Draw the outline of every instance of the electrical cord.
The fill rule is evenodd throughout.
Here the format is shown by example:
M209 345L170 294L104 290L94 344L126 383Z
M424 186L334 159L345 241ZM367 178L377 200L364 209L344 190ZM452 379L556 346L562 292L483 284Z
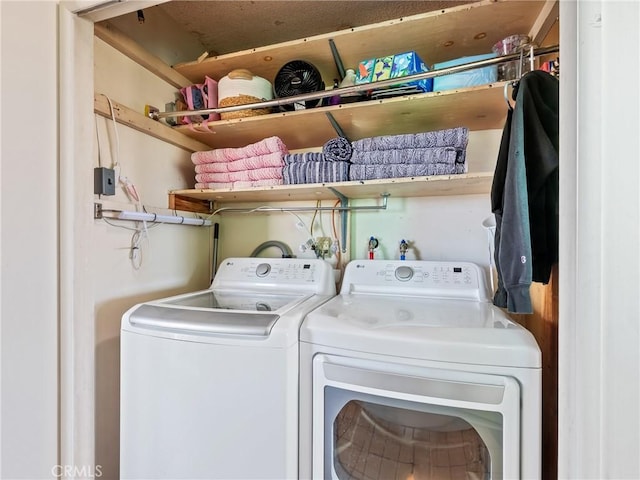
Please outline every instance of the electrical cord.
M105 97L109 105L111 117L113 123L114 129L114 134L116 141L116 148L112 163L112 168L119 167L119 161L120 143L119 136L116 124L117 124L114 111L113 105L111 99L105 94L100 94Z
M121 175L120 154L120 141L113 103L108 95L102 94L106 99L108 103L110 111L116 145L115 150L112 155L112 168L114 171L117 183L121 185L125 193L130 200L134 201L140 211L146 211L142 203L141 198L134 183L125 176ZM142 265L142 253L141 251L142 243L145 238L150 242L149 235L149 228L146 221L142 220L142 228L135 229L131 239L131 243L130 256L134 269L138 270ZM99 160L99 166L101 162L100 157L100 148L98 148Z
M313 230L316 217L318 213L318 210L316 209L314 212L314 213L311 220L310 233L311 238L313 239ZM319 208L321 206L321 202L319 201L320 200L316 201L316 208Z
M338 269L342 270L341 260L341 256L340 243L338 239L336 224L335 219L336 219L335 210L331 211L331 219L332 231L337 243L337 248L335 253L336 255ZM340 200L337 200L333 207L337 207L341 202Z

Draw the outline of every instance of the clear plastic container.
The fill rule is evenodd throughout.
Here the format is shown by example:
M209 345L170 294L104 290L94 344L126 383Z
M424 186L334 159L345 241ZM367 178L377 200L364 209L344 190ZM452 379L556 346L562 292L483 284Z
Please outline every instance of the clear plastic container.
M529 59L527 55L527 51L530 44L530 37L522 34L517 34L505 38L495 43L492 49L493 52L499 56L503 56L515 53L523 52L523 56L522 61L516 60L503 63L498 65L497 75L499 81L514 80L518 79L521 75L531 70Z

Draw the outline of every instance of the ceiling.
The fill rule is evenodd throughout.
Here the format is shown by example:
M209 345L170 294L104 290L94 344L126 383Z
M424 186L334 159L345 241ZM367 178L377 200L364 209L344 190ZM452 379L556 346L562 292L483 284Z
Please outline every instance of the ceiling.
M282 1L259 0L255 1L233 0L210 0L206 1L172 1L158 6L200 40L212 56L310 36L335 31L443 8L467 2L439 1L346 1L326 0L320 1L310 0Z
M277 0L174 0L143 10L143 14L148 18L161 16L171 20L173 26L163 28L166 36L179 30L188 35L201 52L205 51L212 55L219 55L330 32L384 21L472 2L474 0L422 0L418 1L408 0L385 1L379 0L295 0L291 1ZM143 38L136 38L138 17L133 13L109 20L112 25L131 36L153 52L153 42ZM194 56L183 60L195 60Z

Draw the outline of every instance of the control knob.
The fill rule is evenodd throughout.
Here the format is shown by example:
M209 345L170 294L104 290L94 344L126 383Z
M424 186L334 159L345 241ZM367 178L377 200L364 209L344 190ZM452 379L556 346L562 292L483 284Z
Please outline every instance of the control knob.
M395 269L395 277L400 281L409 281L413 276L414 272L412 268L408 266L401 266Z
M259 277L264 277L268 275L271 269L271 268L270 264L266 263L260 263L256 268L256 275Z

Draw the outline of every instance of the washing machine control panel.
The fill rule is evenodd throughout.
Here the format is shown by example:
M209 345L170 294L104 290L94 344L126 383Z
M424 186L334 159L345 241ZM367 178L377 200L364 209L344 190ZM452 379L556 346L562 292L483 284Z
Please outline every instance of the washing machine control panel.
M345 271L341 292L365 292L404 295L413 295L458 298L467 298L479 300L487 300L489 294L486 287L485 277L487 273L478 265L467 262L406 261L362 260L350 262Z
M314 259L280 258L267 258L239 257L222 260L214 278L211 288L216 289L260 289L273 290L283 293L300 291L323 294L335 294L335 283L332 265L322 260Z

